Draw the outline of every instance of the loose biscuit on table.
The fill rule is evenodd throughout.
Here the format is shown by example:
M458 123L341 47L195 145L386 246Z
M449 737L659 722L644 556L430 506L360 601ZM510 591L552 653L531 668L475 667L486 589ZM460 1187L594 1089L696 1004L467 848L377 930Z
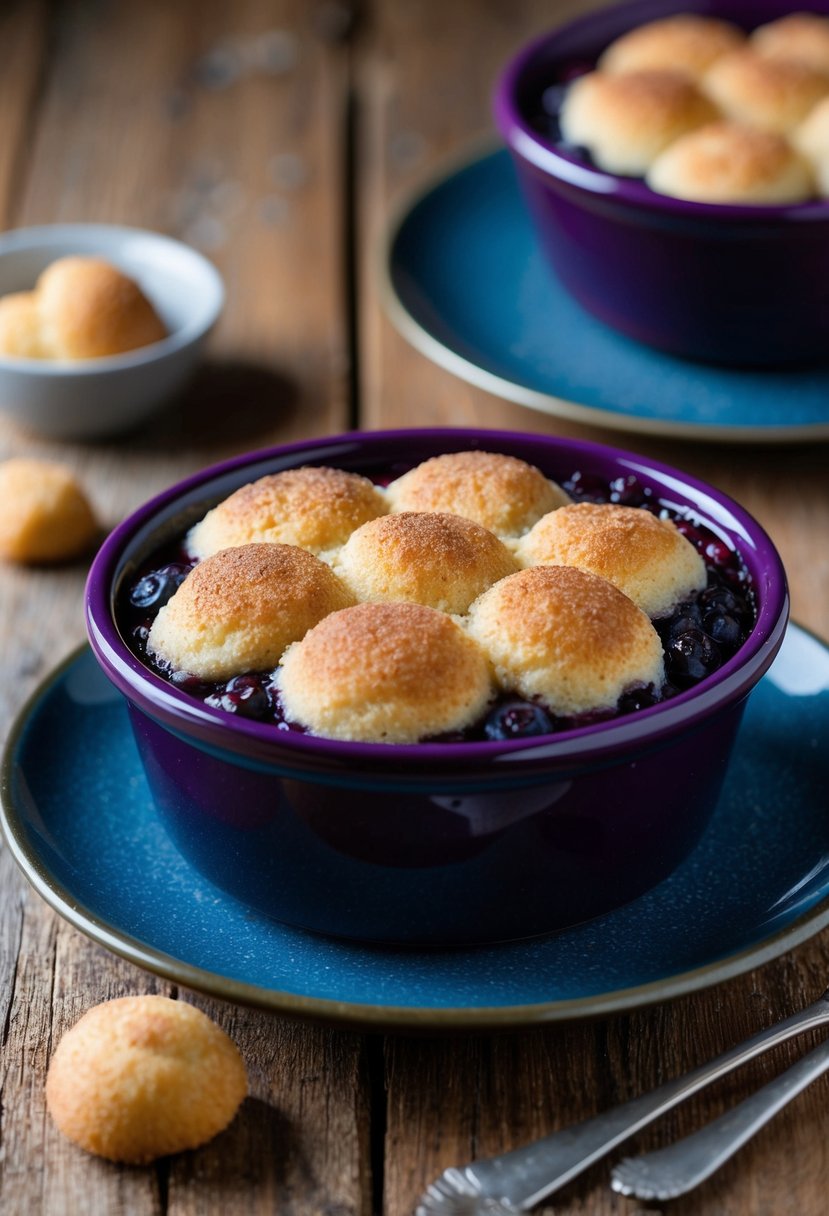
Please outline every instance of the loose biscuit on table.
M33 459L15 458L0 464L0 557L23 563L53 562L76 557L88 549L98 534L99 526L87 497L72 471L60 463Z
M247 1093L247 1075L240 1053L225 1032L199 1010L185 1002L152 995L116 999L93 1007L63 1036L50 1061L46 1083L47 1108L62 1134L82 1148L113 1161L139 1164L206 1143L229 1124Z

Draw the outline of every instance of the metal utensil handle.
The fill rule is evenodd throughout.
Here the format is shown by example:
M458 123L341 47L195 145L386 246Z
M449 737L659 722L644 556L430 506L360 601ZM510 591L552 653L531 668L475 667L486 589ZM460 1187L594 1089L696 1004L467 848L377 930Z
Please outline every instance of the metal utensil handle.
M696 1132L663 1149L621 1162L613 1171L612 1185L614 1190L640 1198L665 1200L684 1194L708 1178L781 1109L811 1083L829 1069L829 1042L825 1042L802 1058L783 1073L733 1109Z
M727 1051L712 1061L643 1095L578 1125L564 1129L534 1143L499 1156L474 1162L462 1172L481 1195L505 1200L519 1208L527 1209L565 1184L626 1139L708 1084L772 1047L801 1032L829 1021L829 993L828 989L817 1001L800 1012L790 1016Z

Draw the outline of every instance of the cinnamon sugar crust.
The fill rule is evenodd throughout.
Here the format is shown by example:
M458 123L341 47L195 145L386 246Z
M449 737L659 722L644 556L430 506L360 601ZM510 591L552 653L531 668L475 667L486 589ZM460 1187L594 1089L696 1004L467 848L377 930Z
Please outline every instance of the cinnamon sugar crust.
M772 58L760 54L749 46L729 53L719 58L704 76L703 87L708 95L728 118L780 134L787 134L799 124L820 99L829 93L829 75L801 61Z
M410 743L470 725L482 715L493 692L487 661L476 643L449 616L423 605L408 603L363 603L328 616L286 652L277 679L286 716L315 734L337 739L389 743Z
M750 44L761 56L799 61L825 74L829 74L829 18L810 12L794 12L755 29L750 37Z
M140 1164L205 1143L230 1123L247 1092L247 1075L240 1053L224 1031L199 1010L186 1002L153 995L115 999L93 1007L63 1036L50 1061L46 1084L46 1102L50 1113L62 1134L85 1150L113 1161Z
M501 541L489 530L471 520L455 515L427 512L401 512L369 522L354 532L342 550L335 568L359 601L406 601L424 604L448 613L463 613L480 593L497 580L518 569L518 563Z
M587 148L598 166L608 172L639 176L644 174L657 156L673 141L691 130L720 117L717 108L687 76L671 70L638 70L617 75L596 71L576 79L567 91L560 115L562 133L567 141Z
M393 510L443 512L459 515L479 523L503 539L521 536L540 516L571 500L560 486L546 478L537 468L517 458L502 454L473 450L431 457L390 484L388 493Z
M287 646L298 639L324 617L352 603L352 597L333 571L315 556L293 545L254 544L221 550L196 566L156 617L148 636L148 652L169 666L206 679L223 679L238 673L275 667Z
M723 121L705 126L675 141L653 164L646 180L652 189L664 194L696 201L715 203L781 204L804 201L815 194L814 170L809 161L794 148L784 136L740 123Z
M723 54L745 43L745 34L734 24L719 19L686 13L652 21L639 26L616 39L599 58L599 66L602 71L617 73L641 70L668 69L682 72L694 79L699 79L713 62Z
M518 557L527 565L561 565L578 567L606 579L622 591L651 618L668 615L679 602L706 586L707 576L703 558L670 520L661 519L646 510L612 504L579 503L568 506L543 518L519 545Z
M536 566L505 578L482 595L470 608L468 628L490 659L501 688L541 702L555 714L566 717L582 713L615 708L621 694L631 687L652 684L659 688L664 680L663 655L660 639L647 616L628 597L602 577L570 566Z
M368 479L360 475L329 467L306 466L265 476L240 488L207 514L190 532L187 543L192 556L202 558L228 547L260 542L283 543L300 546L318 555L332 556L358 526L384 514L389 509L385 495Z

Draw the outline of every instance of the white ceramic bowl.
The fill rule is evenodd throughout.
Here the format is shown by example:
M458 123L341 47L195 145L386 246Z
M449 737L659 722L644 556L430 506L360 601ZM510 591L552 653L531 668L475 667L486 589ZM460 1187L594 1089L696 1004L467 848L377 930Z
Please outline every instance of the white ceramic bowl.
M194 368L207 335L220 314L224 300L223 281L214 266L194 249L155 232L106 224L57 224L12 230L0 235L0 294L32 289L39 274L56 259L71 254L102 256L136 280L165 323L169 336L161 341L120 355L73 361L47 360L0 356L0 409L26 426L54 439L83 439L101 437L127 431L145 420L174 395Z

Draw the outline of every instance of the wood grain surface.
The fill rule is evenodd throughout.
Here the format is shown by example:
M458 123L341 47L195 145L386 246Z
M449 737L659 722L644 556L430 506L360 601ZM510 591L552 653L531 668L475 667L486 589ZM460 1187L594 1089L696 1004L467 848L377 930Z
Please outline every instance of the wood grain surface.
M384 231L400 200L439 164L491 129L488 101L496 68L525 37L590 4L491 0L349 3L276 0L201 1L18 0L0 9L0 222L6 227L62 220L103 220L156 228L190 242L213 258L228 284L228 307L210 343L209 360L182 399L145 429L120 441L57 445L0 420L0 458L20 454L59 458L74 468L89 490L105 528L178 477L236 451L361 426L465 424L614 439L502 401L459 381L407 346L383 316L376 272ZM0 1213L123 1216L267 1213L409 1216L423 1187L447 1166L498 1152L592 1114L681 1072L817 996L829 976L825 934L758 971L689 997L624 1016L524 1033L422 1037L362 1035L306 1025L177 990L100 949L52 914L19 876L5 848L0 853L0 1145ZM193 1001L217 1019L239 1044L250 1070L251 1094L231 1128L208 1147L142 1168L119 1168L85 1154L60 1138L45 1112L43 1083L50 1052L85 1008L116 995L153 991ZM734 494L765 524L783 554L790 575L795 619L829 637L829 483L826 446L731 448L643 439L634 446L695 472ZM829 1081L809 1089L703 1188L665 1208L678 1216L821 1216L826 1210ZM0 732L3 736L36 682L82 638L83 563L52 569L0 568ZM805 1049L806 1038L746 1067L635 1139L633 1148L652 1148L718 1114ZM658 1211L612 1194L607 1163L595 1167L540 1210L587 1216Z

